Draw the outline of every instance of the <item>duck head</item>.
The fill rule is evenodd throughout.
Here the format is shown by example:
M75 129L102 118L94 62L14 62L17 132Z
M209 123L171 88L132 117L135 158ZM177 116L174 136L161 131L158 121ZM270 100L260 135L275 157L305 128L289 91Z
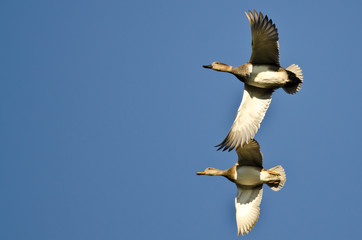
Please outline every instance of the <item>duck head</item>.
M224 175L224 171L214 168L208 167L210 168L206 168L203 172L198 172L195 174L200 175L207 175L211 176Z
M231 72L232 70L232 66L219 62L213 62L212 64L208 65L203 65L204 68L207 68L212 69L217 71L226 72Z

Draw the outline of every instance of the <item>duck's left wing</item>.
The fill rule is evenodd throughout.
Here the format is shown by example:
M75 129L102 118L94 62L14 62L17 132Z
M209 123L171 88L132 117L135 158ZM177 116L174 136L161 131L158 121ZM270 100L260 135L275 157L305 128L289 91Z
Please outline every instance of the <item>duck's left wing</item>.
M245 13L250 23L252 35L252 55L249 62L253 64L264 64L280 66L279 58L279 54L278 33L277 29L271 20L269 20L267 16L264 17L262 13L257 13L254 9L254 15L250 10L249 13Z
M254 188L250 189L237 185L237 195L235 199L236 217L238 231L238 235L242 234L243 235L248 233L253 228L257 221L259 217L260 213L260 205L262 198L263 188L262 184Z
M238 156L238 165L241 166L254 166L258 167L263 168L263 159L262 154L260 150L260 146L258 142L257 141L253 139L247 144L246 144L242 147L240 147L240 146L236 148L236 152Z
M237 112L236 117L230 130L223 142L215 147L219 147L218 150L223 149L223 151L229 149L229 152L236 147L242 146L246 143L253 139L260 126L260 124L263 119L268 108L270 104L273 91L272 89L264 89L255 87L245 84L245 86L242 101Z

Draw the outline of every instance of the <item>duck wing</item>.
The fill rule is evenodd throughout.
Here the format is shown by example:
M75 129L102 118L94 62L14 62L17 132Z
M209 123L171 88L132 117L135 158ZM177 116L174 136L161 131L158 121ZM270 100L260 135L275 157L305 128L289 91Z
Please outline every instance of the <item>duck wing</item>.
M242 234L243 235L248 233L253 228L257 221L259 217L260 213L260 205L262 198L263 190L263 186L261 185L251 189L249 188L244 188L237 184L237 195L235 199L236 217L238 231L238 235Z
M249 62L253 64L264 64L280 66L279 57L278 31L274 23L273 25L272 20L269 20L267 16L263 17L263 15L260 11L259 15L254 9L254 14L250 11L245 13L250 23L252 35L252 54Z
M253 139L242 147L237 147L236 150L238 157L238 165L241 166L254 166L258 167L263 168L263 159L262 154L260 150L260 146L257 141Z
M245 84L245 86L242 100L237 112L234 122L227 135L223 142L215 147L219 147L218 150L223 149L223 151L229 149L229 152L236 147L241 146L253 139L260 126L260 124L263 119L268 108L270 104L273 91L272 89L264 89L255 87Z

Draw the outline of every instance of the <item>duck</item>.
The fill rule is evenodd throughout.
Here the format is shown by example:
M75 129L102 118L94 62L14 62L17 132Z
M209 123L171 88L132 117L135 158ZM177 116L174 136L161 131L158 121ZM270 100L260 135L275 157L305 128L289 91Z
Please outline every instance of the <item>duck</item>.
M217 71L231 73L244 84L244 90L242 100L233 123L226 137L221 143L217 145L218 149L227 150L231 151L236 147L249 142L256 134L271 102L273 92L279 88L283 88L286 93L291 94L297 93L301 88L303 81L303 76L301 68L297 65L293 64L286 68L280 67L279 52L279 38L278 31L273 21L266 16L264 17L261 12L257 13L254 9L254 13L250 11L245 13L250 23L252 36L252 52L250 61L237 67L235 67L219 62L214 62L209 65L203 65L204 68L211 69Z
M210 167L201 172L197 172L197 175L222 176L235 183L237 188L237 194L235 198L236 217L238 236L248 234L258 220L260 213L260 207L263 191L263 185L266 184L274 191L279 191L284 185L286 181L286 175L283 167L280 165L267 169L263 169L263 157L261 152L259 143L253 139L251 141L243 146L239 146L235 149L238 156L238 162L230 168L226 170L222 170Z

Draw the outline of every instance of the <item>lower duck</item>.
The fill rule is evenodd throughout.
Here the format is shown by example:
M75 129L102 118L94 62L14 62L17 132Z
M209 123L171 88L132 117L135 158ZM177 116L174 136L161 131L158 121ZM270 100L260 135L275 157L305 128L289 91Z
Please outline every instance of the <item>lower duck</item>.
M262 198L263 188L263 184L267 184L273 191L278 191L285 185L286 177L283 167L279 165L269 169L268 170L263 168L263 162L259 144L256 140L251 140L250 142L242 147L235 148L238 155L238 162L230 168L226 170L221 170L214 168L207 168L202 172L197 172L197 175L223 176L236 184L237 188L237 195L235 199L236 215L238 235L242 234L243 235L249 233L256 223L260 214L260 205Z

